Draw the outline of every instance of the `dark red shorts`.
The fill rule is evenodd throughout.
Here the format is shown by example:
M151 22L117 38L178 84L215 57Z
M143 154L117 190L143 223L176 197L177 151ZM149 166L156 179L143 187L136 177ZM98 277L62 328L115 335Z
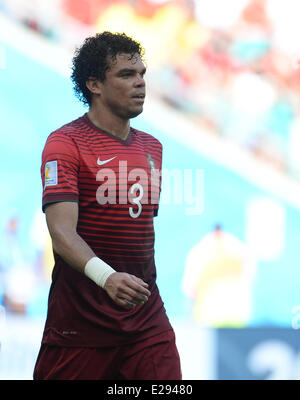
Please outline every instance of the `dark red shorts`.
M41 347L37 360L33 376L35 380L144 380L182 380L179 354L176 346L174 333L172 330L147 339L143 341L124 346L104 348L66 347L53 346L44 344Z

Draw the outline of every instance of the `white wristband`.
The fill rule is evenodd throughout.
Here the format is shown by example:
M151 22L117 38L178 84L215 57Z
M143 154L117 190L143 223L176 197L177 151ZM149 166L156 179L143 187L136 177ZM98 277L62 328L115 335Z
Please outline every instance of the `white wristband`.
M94 257L89 260L85 266L84 271L85 275L95 282L97 285L103 288L105 284L107 279L112 273L116 272L116 271L98 257Z

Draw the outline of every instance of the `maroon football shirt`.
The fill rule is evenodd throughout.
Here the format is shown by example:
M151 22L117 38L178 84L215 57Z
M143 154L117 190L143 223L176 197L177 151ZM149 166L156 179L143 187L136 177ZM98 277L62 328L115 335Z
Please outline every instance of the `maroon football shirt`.
M43 185L43 209L52 202L69 201L79 202L79 214L77 231L99 257L118 272L128 272L148 282L151 295L146 303L128 311L114 303L105 291L83 274L70 267L59 255L54 253L55 260L49 297L47 318L43 338L43 343L66 346L112 346L133 342L171 329L156 283L156 270L154 258L154 240L153 217L157 214L160 189L160 176L156 171L161 171L162 153L162 144L149 134L131 128L127 139L123 140L96 127L85 115L53 132L48 138L43 152L41 172Z

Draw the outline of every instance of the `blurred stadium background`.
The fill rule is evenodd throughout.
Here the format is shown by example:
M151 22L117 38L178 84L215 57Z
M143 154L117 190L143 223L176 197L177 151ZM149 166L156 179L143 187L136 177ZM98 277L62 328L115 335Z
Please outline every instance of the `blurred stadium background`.
M52 264L51 245L41 208L40 160L45 140L51 131L83 114L86 110L74 97L69 77L72 53L88 35L105 30L124 32L140 40L146 49L148 94L144 113L132 122L132 126L150 132L162 141L164 148L163 168L174 171L202 171L201 213L188 213L185 201L162 201L167 197L163 188L160 214L156 221L156 256L159 286L167 311L176 331L184 379L300 379L300 281L299 248L300 224L300 49L299 0L293 0L50 0L0 0L0 177L1 181L0 214L0 379L31 379L46 314Z

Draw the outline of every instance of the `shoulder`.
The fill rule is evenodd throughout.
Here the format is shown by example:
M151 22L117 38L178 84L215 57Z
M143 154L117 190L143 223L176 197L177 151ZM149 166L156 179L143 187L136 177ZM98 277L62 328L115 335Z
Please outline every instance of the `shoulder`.
M75 139L78 134L80 134L83 128L82 117L79 118L69 123L65 124L49 134L47 141L50 141L58 139L64 139L67 141L71 141Z
M133 128L134 131L137 138L144 143L145 146L148 146L147 145L156 147L157 149L161 151L163 146L162 145L162 144L157 138L150 134L143 131L139 130Z
M48 136L44 147L43 154L48 153L70 153L77 156L78 154L77 137L82 135L81 131L83 128L81 118L77 119L64 125L52 132Z

